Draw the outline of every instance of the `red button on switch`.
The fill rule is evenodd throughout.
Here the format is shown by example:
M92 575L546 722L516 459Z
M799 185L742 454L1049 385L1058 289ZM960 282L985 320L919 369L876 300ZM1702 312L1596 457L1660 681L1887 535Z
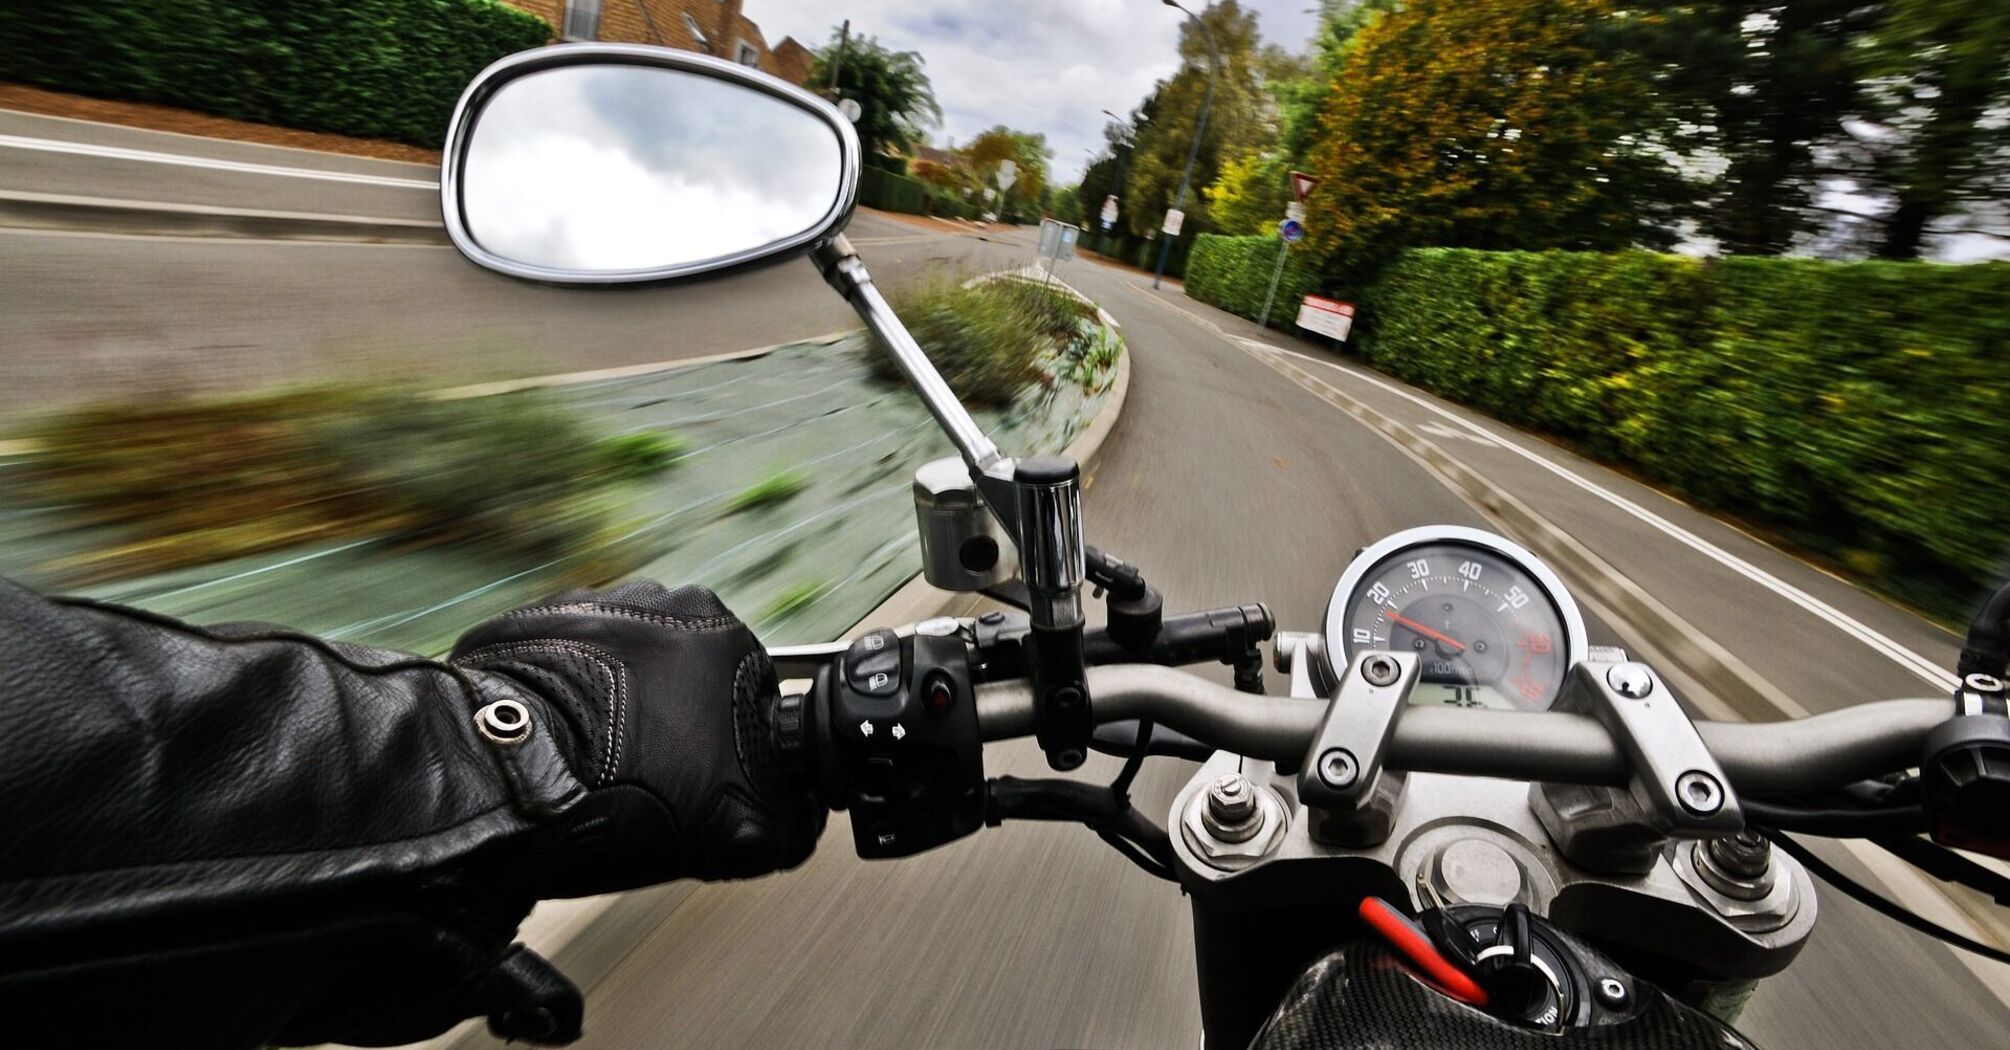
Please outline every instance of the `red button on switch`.
M941 677L933 677L927 686L925 696L925 702L929 710L937 715L947 713L955 704L955 692L949 681Z

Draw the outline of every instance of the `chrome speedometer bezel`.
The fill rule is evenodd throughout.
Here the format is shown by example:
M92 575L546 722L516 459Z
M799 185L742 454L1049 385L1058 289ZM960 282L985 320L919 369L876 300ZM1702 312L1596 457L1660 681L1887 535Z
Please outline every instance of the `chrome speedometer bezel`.
M1355 593L1371 569L1408 548L1437 544L1462 545L1483 549L1515 565L1540 587L1557 611L1567 636L1564 650L1567 668L1587 659L1588 639L1581 611L1560 578L1536 555L1505 537L1485 530L1462 526L1434 525L1402 530L1362 549L1350 561L1330 597L1324 620L1324 683L1338 683L1345 669L1336 663L1347 650L1343 623Z

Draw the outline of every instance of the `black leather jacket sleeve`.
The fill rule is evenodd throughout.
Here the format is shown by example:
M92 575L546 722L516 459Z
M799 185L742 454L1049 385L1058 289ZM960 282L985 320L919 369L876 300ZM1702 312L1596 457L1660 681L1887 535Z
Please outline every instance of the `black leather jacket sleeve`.
M0 1041L12 1046L107 1046L127 1037L157 1046L235 1047L330 1040L381 1045L422 1038L471 1013L505 1012L531 1001L552 1036L577 1034L577 994L555 972L510 940L535 896L542 837L586 794L550 733L502 748L477 733L473 713L508 686L502 680L428 659L334 644L264 625L198 628L133 610L40 596L0 579Z

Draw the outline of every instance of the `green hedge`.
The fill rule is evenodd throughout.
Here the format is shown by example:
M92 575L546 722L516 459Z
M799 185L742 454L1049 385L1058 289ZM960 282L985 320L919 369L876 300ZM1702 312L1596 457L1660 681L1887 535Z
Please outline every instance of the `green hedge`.
M927 206L928 186L920 181L872 167L862 167L860 175L860 202L866 206L884 210L915 214L922 214Z
M1196 237L1185 268L1185 294L1252 320L1260 317L1276 266L1281 241L1275 237L1201 234ZM1317 290L1320 283L1318 272L1292 258L1286 262L1270 313L1270 326L1288 330L1297 314L1297 305L1304 296Z
M90 3L0 4L0 78L99 97L175 105L248 121L439 147L454 104L472 76L494 59L548 42L553 29L539 18L492 0L269 0L256 4L226 0L96 0Z
M1147 271L1154 270L1158 261L1159 241L1112 233L1106 239L1099 228L1083 232L1079 246L1110 259L1136 266ZM1176 279L1183 278L1193 242L1183 239L1175 242L1168 257L1165 275Z
M1923 608L1963 621L2010 556L2010 507L2002 495L2010 445L2010 264L1843 263L1777 258L1692 259L1652 254L1508 253L1431 249L1406 252L1365 295L1363 351L1382 369L1500 418L1567 437L1595 456L1622 463L1701 502L1773 528Z

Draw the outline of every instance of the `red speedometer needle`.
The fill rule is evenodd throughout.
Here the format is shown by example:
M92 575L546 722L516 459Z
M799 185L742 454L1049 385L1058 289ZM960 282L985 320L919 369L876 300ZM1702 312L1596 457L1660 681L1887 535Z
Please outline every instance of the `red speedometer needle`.
M1393 621L1429 638L1453 647L1461 652L1467 648L1465 644L1447 635L1392 611L1389 615Z

